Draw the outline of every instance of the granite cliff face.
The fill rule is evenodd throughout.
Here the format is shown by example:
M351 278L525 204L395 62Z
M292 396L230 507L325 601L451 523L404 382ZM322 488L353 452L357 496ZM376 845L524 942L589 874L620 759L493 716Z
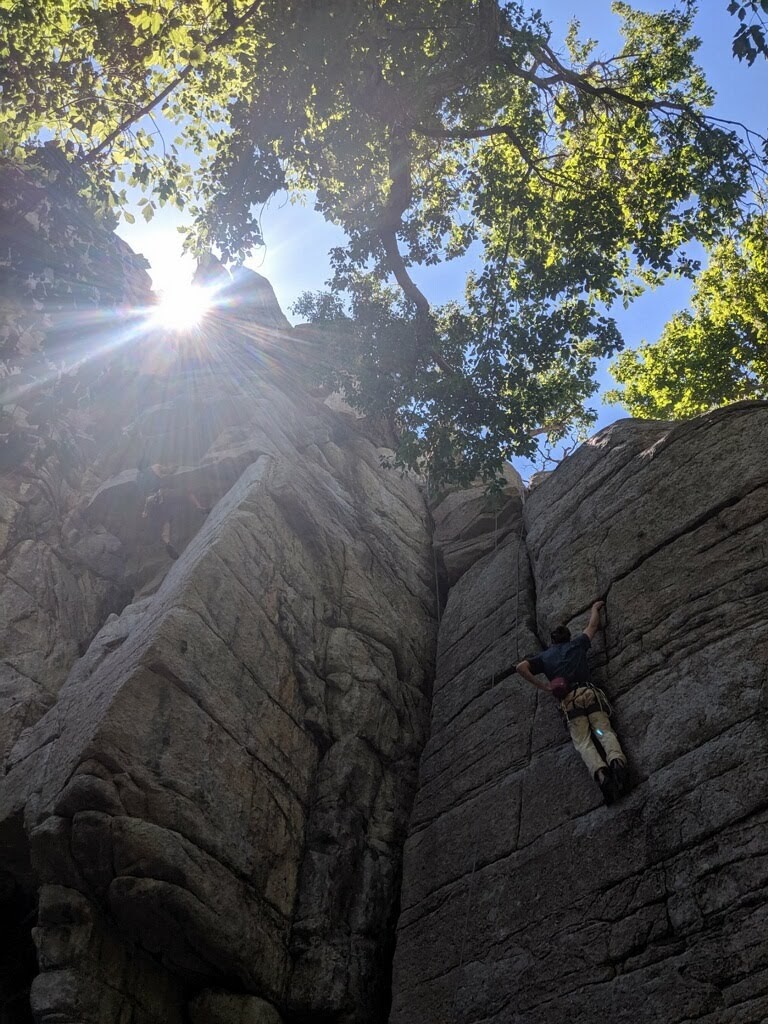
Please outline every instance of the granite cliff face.
M452 589L441 625L430 737L422 757L419 788L405 854L404 884L395 961L392 1024L466 1022L530 1024L589 1021L750 1024L768 1019L768 891L768 731L765 724L768 656L768 403L748 403L680 425L619 421L581 448L534 491L525 504L523 544L515 534L472 567ZM634 790L617 805L607 809L571 747L554 701L509 673L519 657L533 651L559 620L582 629L592 600L606 599L606 626L595 642L596 677L612 697L617 727L633 770Z
M38 1021L186 1021L307 1019L376 1020L386 1015L402 846L426 729L434 658L436 598L428 510L418 483L381 467L390 437L349 413L332 411L301 382L308 346L292 334L265 280L245 272L236 281L224 313L177 351L148 322L115 357L87 376L87 396L63 416L60 433L43 447L21 409L11 427L31 440L3 477L3 576L0 582L4 777L0 782L1 899L14 933L0 982L3 1021L29 1018L26 989L32 973L31 1010ZM32 923L37 961L31 968L29 930ZM16 226L37 237L37 225Z
M13 317L35 344L57 325L18 284L58 281L56 310L66 317L106 306L101 348L120 324L120 345L61 376L68 401L53 424L15 375L4 382L0 490L0 754L0 1024L233 1024L369 1024L391 1022L429 1024L603 1020L749 1024L768 1018L768 955L764 941L768 751L765 723L768 520L768 404L739 405L681 426L623 421L596 436L528 495L512 471L502 501L490 502L479 487L429 500L421 481L384 468L392 435L312 387L305 368L317 355L312 335L290 329L265 279L244 273L230 285L213 262L201 272L228 285L229 304L194 342L176 348L135 311L152 300L141 265L95 226L91 248L53 252L46 227L46 185L33 192L37 217L14 219ZM607 810L572 749L555 706L510 673L560 619L579 627L596 597L606 598L607 622L595 649L596 675L611 695L635 781L631 795ZM86 290L95 245L112 254L108 288Z

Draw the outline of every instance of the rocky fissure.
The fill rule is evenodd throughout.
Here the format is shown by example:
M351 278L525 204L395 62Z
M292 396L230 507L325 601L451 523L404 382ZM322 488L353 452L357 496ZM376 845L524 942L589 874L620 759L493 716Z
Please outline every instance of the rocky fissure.
M0 500L0 750L0 903L3 913L0 1019L5 1024L281 1023L501 1024L596 1020L748 1024L768 1018L768 955L765 944L768 786L765 696L768 674L768 403L745 403L681 425L622 421L601 432L529 491L511 469L501 498L490 499L481 486L431 497L420 479L386 468L394 436L389 425L363 419L312 383L306 366L323 353L317 333L289 327L265 279L244 270L232 283L212 260L201 271L232 291L226 316L213 316L192 345L177 345L133 312L153 301L142 263L95 223L83 249L59 244L86 215L65 190L52 210L50 180L22 183L28 219L13 207L15 188L0 189L19 247L8 251L4 312L31 352L62 315L100 310L99 356L63 368L47 414L18 371L3 381ZM633 790L608 809L571 747L556 706L513 672L561 620L579 630L595 598L606 600L606 619L592 651L596 679L608 691L632 770Z

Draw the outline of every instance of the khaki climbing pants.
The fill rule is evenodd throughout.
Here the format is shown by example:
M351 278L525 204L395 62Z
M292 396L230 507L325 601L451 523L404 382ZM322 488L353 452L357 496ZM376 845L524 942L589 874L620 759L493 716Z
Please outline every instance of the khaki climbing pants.
M579 687L566 696L559 706L568 718L568 727L573 744L593 777L599 770L607 767L606 762L610 763L616 759L626 764L626 759L616 735L611 726L609 717L594 689L590 687ZM605 753L605 761L600 754L593 740L594 735Z

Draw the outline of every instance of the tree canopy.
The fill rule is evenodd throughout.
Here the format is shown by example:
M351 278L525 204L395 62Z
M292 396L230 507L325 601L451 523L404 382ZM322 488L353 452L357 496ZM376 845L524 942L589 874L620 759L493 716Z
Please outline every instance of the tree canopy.
M298 309L319 323L331 323L346 352L332 375L363 408L397 412L403 427L402 462L427 458L436 477L493 476L505 456L531 453L541 431L553 439L590 418L584 404L595 391L594 361L623 347L612 310L675 274L694 278L701 268L690 247L697 241L725 261L729 244L746 261L760 222L750 210L764 173L748 137L705 116L713 95L695 61L694 3L652 15L615 2L623 23L623 46L609 58L571 29L564 52L557 52L548 22L519 3L490 0L201 0L97 0L0 0L4 24L0 44L0 146L20 160L46 139L62 147L92 182L93 198L119 208L129 184L143 187L147 219L157 203L173 202L191 212L190 250L217 249L226 261L242 259L261 242L259 207L278 190L309 194L322 215L345 229L347 244L333 251L330 294L304 297ZM480 267L455 303L435 309L417 283L420 268L469 254Z
M768 387L768 218L754 217L743 236L723 239L713 250L708 265L697 280L689 309L675 314L665 327L659 340L653 344L644 343L637 351L625 351L619 357L613 371L623 390L607 396L627 406L632 415L643 417L680 418L699 414L724 403L746 399L767 397Z
M696 281L689 307L671 317L657 342L645 342L636 350L623 351L612 368L613 375L624 388L607 393L607 400L626 405L631 414L639 417L682 418L700 414L724 403L747 399L768 397L768 218L765 213L765 191L758 185L755 197L758 204L734 230L712 244L706 244L706 266ZM733 55L752 65L759 55L768 57L767 33L768 0L752 0L743 4L731 0L727 10L740 21L733 42Z
M729 13L736 16L739 21L739 26L734 36L733 45L734 56L741 60L745 60L751 66L760 54L768 59L768 0L746 0L745 4L734 0L730 0L728 7Z

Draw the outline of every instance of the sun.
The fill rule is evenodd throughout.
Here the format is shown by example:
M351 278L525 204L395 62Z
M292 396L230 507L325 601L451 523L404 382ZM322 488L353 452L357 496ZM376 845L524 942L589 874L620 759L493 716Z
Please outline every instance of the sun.
M211 308L212 302L209 292L204 288L190 284L177 286L161 292L159 301L152 313L152 321L159 327L182 332L190 330L199 325L207 311Z

